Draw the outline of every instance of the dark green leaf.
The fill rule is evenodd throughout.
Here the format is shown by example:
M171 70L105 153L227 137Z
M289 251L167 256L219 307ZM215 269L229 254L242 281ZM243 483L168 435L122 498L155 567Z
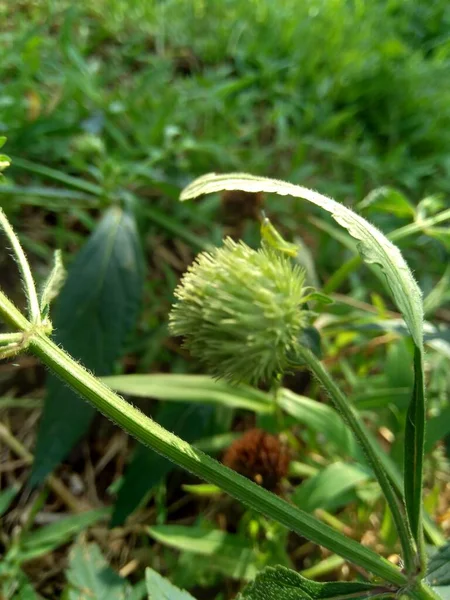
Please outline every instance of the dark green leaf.
M105 375L111 373L114 363L121 356L126 339L134 325L140 303L143 279L143 263L138 235L133 215L116 208L111 208L106 213L85 245L78 254L71 267L65 284L57 300L53 317L55 332L54 340L97 375ZM82 400L54 376L49 376L47 394L38 434L35 462L31 479L34 485L39 482L62 460L86 431L95 413L94 408Z
M450 586L450 542L440 548L432 557L428 566L426 579L429 584L433 586Z
M431 451L436 443L446 437L450 432L450 406L447 406L440 411L440 414L427 420L425 450L426 454Z
M67 576L70 586L68 594L68 600L83 600L90 598L97 600L128 600L131 592L131 589L126 580L119 576L107 563L102 555L99 547L95 544L77 544L71 549L69 557L70 564L67 572Z
M150 568L146 568L146 580L148 596L148 600L195 600L188 592L181 590L172 584L166 579Z
M312 327L307 327L303 330L301 338L301 342L315 354L319 358L323 357L322 356L321 339L320 334L317 329L311 326Z
M250 583L238 597L238 600L324 600L336 598L344 599L348 597L354 600L367 597L367 592L376 588L368 583L342 582L318 583L307 579L295 572L287 568L279 566L277 567L268 567L258 574L254 582Z
M412 397L406 417L404 451L404 473L405 501L413 538L418 542L421 536L422 496L423 474L423 465L426 411L425 402L425 393L423 375L423 360L421 348L415 347L414 360L414 371L415 377Z
M169 461L150 449L142 445L138 445L133 458L125 473L115 506L112 521L112 527L122 524L128 515L137 507L148 492L163 479L175 466ZM162 405L156 417L156 421L188 442L192 442L203 434L210 411L205 407L170 403Z
M0 516L4 514L8 509L11 503L17 494L20 488L14 485L0 492Z

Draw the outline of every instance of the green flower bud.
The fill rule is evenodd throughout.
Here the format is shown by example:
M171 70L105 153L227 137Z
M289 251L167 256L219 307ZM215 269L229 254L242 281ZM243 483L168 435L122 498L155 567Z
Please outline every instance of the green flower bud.
M207 369L214 376L236 382L244 382L255 384L260 381L271 382L289 368L289 360L299 343L302 331L308 323L310 313L301 307L309 291L304 287L305 273L301 267L292 263L288 256L269 247L253 250L242 242L237 243L227 237L222 247L200 254L185 274L175 292L177 300L170 315L170 327L172 334L185 337L185 346Z

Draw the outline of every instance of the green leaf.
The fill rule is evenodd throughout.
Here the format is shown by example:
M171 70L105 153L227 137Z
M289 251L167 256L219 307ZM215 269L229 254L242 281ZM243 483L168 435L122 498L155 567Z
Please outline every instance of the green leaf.
M67 578L69 583L68 600L86 600L88 597L96 600L129 600L131 589L126 580L121 577L108 565L101 552L99 547L95 544L76 544L72 548L69 554L69 568L67 572Z
M231 408L239 408L253 411L257 413L273 412L274 408L273 403L268 395L249 386L235 386L221 380L219 381L207 376L199 375L165 374L150 374L144 375L134 374L128 375L104 377L103 381L113 389L123 394L141 397L151 397L167 401L196 402L225 405Z
M25 573L20 569L15 571L14 581L10 582L15 591L13 598L13 600L44 600L41 595L37 594ZM14 593L7 589L0 589L0 598L10 598L10 594ZM5 579L5 587L8 587L8 576ZM1 595L2 590L5 596Z
M136 224L132 215L115 207L108 210L72 264L65 284L57 300L52 321L55 329L55 341L97 375L105 375L110 373L116 360L121 356L127 338L135 323L141 299L143 279L143 262ZM95 413L94 409L66 387L64 383L53 375L48 379L47 393L40 425L31 480L33 484L40 482L67 454L86 431Z
M387 212L395 215L399 217L415 217L415 206L406 198L402 192L394 188L388 187L381 187L372 191L359 203L357 207L359 211L370 209Z
M51 303L58 295L63 285L66 276L66 272L63 265L61 251L57 250L54 254L54 265L43 287L40 302L40 306L41 314L48 310Z
M429 584L433 586L439 586L450 585L450 542L441 547L432 557L428 565L426 579Z
M21 487L14 485L4 490L0 491L0 516L2 516L8 509L18 492Z
M430 418L427 422L426 432L425 449L425 453L431 452L435 444L446 437L450 432L450 406L446 406L440 411L439 415Z
M98 206L99 202L98 198L92 196L84 193L71 190L37 186L30 186L32 185L22 186L9 184L5 184L0 187L0 194L12 196L15 196L15 202L27 204L30 203L39 206L45 206L48 210L50 207L65 208L71 202L77 202L79 207L83 206L94 207Z
M125 472L123 480L114 509L111 526L114 527L122 524L130 513L138 507L144 497L173 470L174 466L170 461L143 445L139 444L136 449L133 459ZM175 433L188 442L192 442L203 434L210 414L209 410L204 407L175 404L163 405L157 414L155 420L167 429Z
M428 565L427 573L425 581L445 600L450 600L450 542L440 548L432 557Z
M166 579L150 568L147 568L145 573L148 596L148 600L196 600L188 592L181 590L172 584Z
M101 520L107 519L110 514L110 510L106 508L102 508L82 513L64 518L56 522L28 533L22 537L20 547L20 561L24 562L48 553L71 540L75 536L82 531Z
M24 159L14 157L13 161L16 168L23 169L41 176L45 179L49 179L60 182L70 188L75 188L96 196L101 196L103 192L102 187L87 181L81 178L68 175L64 172Z
M336 598L343 600L348 597L354 600L367 597L367 592L373 591L376 587L368 583L346 582L334 582L320 583L309 580L297 573L285 567L278 566L276 567L267 567L257 575L255 581L249 584L238 597L238 600L324 600Z
M413 536L417 543L421 540L422 518L423 461L424 457L426 411L425 407L425 391L423 375L423 354L419 348L415 346L414 359L414 368L415 376L412 397L406 416L404 450L404 478L406 507Z
M320 334L316 328L312 326L309 326L304 329L301 336L301 343L310 349L318 358L322 358L322 354L321 339Z
M450 302L450 263L441 278L434 288L430 292L424 300L424 309L427 316L434 313L438 308L447 302Z
M245 539L236 535L217 530L208 530L201 527L172 525L160 525L146 528L152 538L165 545L183 552L190 552L214 558L211 562L211 568L235 579L244 579L249 580L255 577L261 565L257 552L253 549Z
M27 582L23 587L22 586L14 596L14 600L41 600L42 596L38 595L33 588L31 583Z
M307 512L312 512L319 507L328 510L333 510L341 506L346 499L345 494L359 484L368 480L372 476L364 468L358 465L347 464L340 462L336 462L326 467L317 474L307 480L295 490L292 500L300 508Z
M327 440L333 444L340 454L356 457L360 456L360 451L351 431L343 421L337 411L331 407L303 396L298 395L283 387L279 393L277 400L279 405L282 409L301 423L324 436Z

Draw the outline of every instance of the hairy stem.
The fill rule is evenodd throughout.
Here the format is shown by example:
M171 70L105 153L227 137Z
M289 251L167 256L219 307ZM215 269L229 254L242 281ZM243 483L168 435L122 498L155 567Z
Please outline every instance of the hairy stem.
M41 331L35 330L30 340L29 350L41 359L50 369L107 417L141 442L192 473L205 480L216 485L248 506L314 542L327 548L359 566L393 584L401 586L406 584L407 579L397 568L379 555L340 533L249 480L222 465L165 429L124 400L91 374L54 343ZM24 331L30 331L32 326L0 291L0 315L8 323Z
M31 322L36 324L40 322L40 308L34 280L32 276L28 261L17 237L7 219L3 209L0 208L0 225L8 238L12 248L13 254L17 262L23 281L24 290L27 298L29 317Z
M402 546L405 568L408 573L414 573L418 563L415 545L409 527L404 507L396 495L386 472L379 457L379 452L376 447L375 441L367 430L358 413L349 400L343 393L331 377L323 365L309 349L302 347L297 352L297 358L305 363L328 393L335 406L353 432L358 442L361 446L384 494L388 505L391 511Z
M313 517L295 508L280 498L227 468L166 430L124 400L89 373L45 336L39 334L31 342L30 349L50 368L104 414L140 441L187 470L219 487L252 508L276 520L292 530L333 551L393 583L398 583L405 578L398 570L376 554L321 523Z

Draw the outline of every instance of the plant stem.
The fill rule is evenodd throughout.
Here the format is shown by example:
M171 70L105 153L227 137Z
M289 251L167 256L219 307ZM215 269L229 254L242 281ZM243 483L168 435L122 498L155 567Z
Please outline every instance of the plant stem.
M382 557L295 507L249 480L224 466L160 426L111 390L101 381L92 375L54 343L43 332L36 330L31 337L29 350L39 357L51 370L105 415L142 443L156 451L175 463L201 478L216 485L251 508L282 524L293 531L324 547L395 585L404 586L408 579L397 568ZM28 332L32 326L0 291L0 314L6 322Z
M28 261L17 237L7 219L3 209L0 208L0 225L3 229L11 244L14 256L17 262L23 281L24 289L27 299L29 315L29 319L32 323L36 324L40 322L40 310L38 297L36 291L34 280L32 276Z
M416 587L409 592L410 596L418 600L442 600L441 596L436 592L434 591L432 587L422 581L419 581Z
M308 514L295 508L280 498L227 468L166 430L124 400L89 373L44 335L38 334L31 341L30 350L58 375L104 414L140 441L197 476L218 486L248 506L272 518L300 534L393 583L404 581L405 577L398 570L376 554L317 520Z
M417 567L417 553L412 536L409 530L407 518L403 507L396 495L385 470L379 458L375 444L356 410L331 377L323 365L309 349L302 347L297 350L297 357L305 363L329 394L336 408L353 432L358 442L361 446L384 494L394 520L403 550L403 558L407 573L413 573Z

